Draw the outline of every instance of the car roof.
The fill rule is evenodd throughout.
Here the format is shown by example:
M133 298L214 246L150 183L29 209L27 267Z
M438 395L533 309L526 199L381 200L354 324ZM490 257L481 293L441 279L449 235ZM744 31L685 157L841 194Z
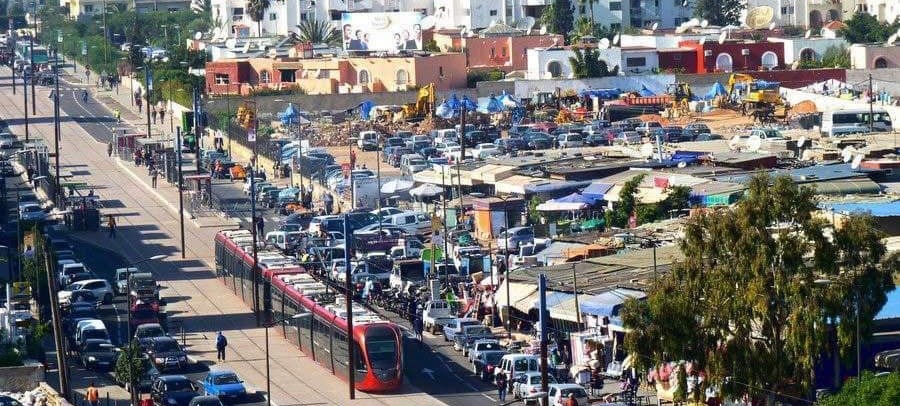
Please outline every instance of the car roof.
M107 281L104 279L85 279L87 280L83 280L76 282L79 283L85 284L88 283L100 281L105 282Z
M188 380L187 376L181 375L162 375L158 377L158 379L165 382L172 381Z
M158 323L142 323L136 327L136 329L149 328L155 327L162 328L160 324Z
M558 389L570 389L579 388L583 389L582 385L567 383L556 383L558 384L553 384L549 385L552 387L556 387Z
M220 369L216 370L210 370L208 374L210 376L218 376L230 374L236 375L237 374L233 371L229 369Z
M162 336L160 337L154 337L152 340L155 342L159 342L168 341L177 342L174 338L167 336Z

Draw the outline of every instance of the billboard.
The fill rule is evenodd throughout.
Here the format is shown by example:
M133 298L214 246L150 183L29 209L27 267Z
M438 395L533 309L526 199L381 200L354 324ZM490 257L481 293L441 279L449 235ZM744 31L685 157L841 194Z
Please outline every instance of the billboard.
M344 50L350 51L363 51L396 52L406 50L422 50L422 35L421 22L423 15L417 12L392 12L390 13L343 13L341 23Z

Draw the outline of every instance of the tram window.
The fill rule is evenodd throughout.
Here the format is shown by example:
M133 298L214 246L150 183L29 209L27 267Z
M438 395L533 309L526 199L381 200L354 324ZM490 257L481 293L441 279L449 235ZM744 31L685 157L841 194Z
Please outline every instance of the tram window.
M368 370L368 366L367 366L364 358L362 349L358 342L354 341L353 346L354 344L354 354L355 364L354 366L358 374L360 373L366 373ZM357 375L358 378L361 375Z

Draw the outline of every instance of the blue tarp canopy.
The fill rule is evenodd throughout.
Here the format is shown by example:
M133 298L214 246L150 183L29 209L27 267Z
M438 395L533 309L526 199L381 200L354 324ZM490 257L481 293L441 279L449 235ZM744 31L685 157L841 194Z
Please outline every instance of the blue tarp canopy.
M642 87L640 91L639 92L640 96L647 97L651 96L655 96L655 93L648 89L646 86L642 85Z
M559 198L550 200L559 203L583 203L591 205L596 202L595 198L588 197L578 193L573 193L566 196Z
M579 297L579 308L582 313L602 317L613 317L618 315L619 310L626 300L630 298L642 299L646 297L645 293L640 291L620 288L610 291L595 295L584 297Z
M617 99L622 93L621 89L615 88L610 89L584 89L578 94L582 97L596 97L602 100L610 100Z
M538 182L525 185L524 189L527 194L549 193L551 192L564 191L568 189L575 189L586 186L589 182L559 181L544 181L542 182Z
M704 97L706 99L712 99L719 96L727 95L727 92L723 85L719 82L716 82L709 90Z
M582 190L582 195L588 198L592 198L596 200L602 200L607 192L614 186L612 184L598 183L592 183Z
M370 114L375 105L374 101L369 100L365 100L359 104L359 110L360 118L367 121L370 120Z
M887 217L900 216L900 200L896 200L889 202L866 202L844 203L834 203L824 204L823 207L836 212L859 213L867 213L875 217Z

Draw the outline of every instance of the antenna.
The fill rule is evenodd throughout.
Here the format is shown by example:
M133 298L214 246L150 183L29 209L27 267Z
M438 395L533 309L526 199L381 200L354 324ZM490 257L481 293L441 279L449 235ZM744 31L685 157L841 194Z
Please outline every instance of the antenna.
M804 35L804 38L809 39L812 33L812 30L807 30Z
M797 143L797 147L800 148L802 148L805 144L807 140L808 139L804 136L802 136L798 139Z
M605 38L602 38L599 42L599 46L598 44L599 49L607 49L610 47L610 43L609 39Z
M864 154L859 153L854 156L851 164L851 168L855 170L858 169L861 163L864 158Z
M535 17L527 16L517 22L515 28L525 32L529 33L534 26L536 22Z
M196 31L194 35L194 39L199 41L200 39L201 41L202 37L203 33L200 31Z
M844 163L848 163L852 160L853 156L853 155L856 151L854 147L850 146L846 146L842 151L841 154Z
M747 145L747 150L750 152L755 152L759 150L761 146L762 142L761 138L757 135L753 135L748 138L746 143Z
M640 152L641 156L648 159L652 157L653 155L653 151L654 147L653 144L648 142L649 143L644 143L640 148Z
M613 38L612 42L614 45L618 45L619 44L621 39L620 34L617 33Z
M718 39L718 43L723 45L727 36L727 32L726 31L722 31L724 32L721 32Z

